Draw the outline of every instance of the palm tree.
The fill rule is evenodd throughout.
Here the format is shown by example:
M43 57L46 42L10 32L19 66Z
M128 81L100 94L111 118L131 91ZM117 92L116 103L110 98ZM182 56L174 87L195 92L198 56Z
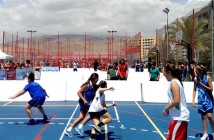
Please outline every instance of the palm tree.
M201 63L206 62L209 60L211 60L211 55L212 54L208 55L209 49L211 43L211 39L210 32L208 29L208 20L204 19L205 20L198 20L197 16L194 21L194 41L193 43L192 40L193 26L192 17L188 17L190 18L181 18L181 21L176 22L172 23L172 27L170 28L171 30L169 34L170 34L170 41L175 40L175 33L178 31L182 31L183 35L182 34L183 38L182 39L186 42L190 44L190 47L192 47L194 42L194 48L197 52L201 52L198 54L200 54L199 59ZM202 56L206 56L206 58L204 57ZM195 61L195 57L193 57L194 59Z

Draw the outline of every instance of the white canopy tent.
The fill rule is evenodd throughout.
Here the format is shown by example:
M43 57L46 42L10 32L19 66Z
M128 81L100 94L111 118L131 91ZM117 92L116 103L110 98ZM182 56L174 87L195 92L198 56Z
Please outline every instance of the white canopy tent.
M13 56L9 55L5 53L0 50L0 59L13 59Z

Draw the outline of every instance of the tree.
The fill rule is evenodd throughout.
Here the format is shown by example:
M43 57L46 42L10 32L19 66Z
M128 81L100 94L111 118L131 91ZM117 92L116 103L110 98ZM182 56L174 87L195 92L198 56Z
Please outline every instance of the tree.
M199 60L196 61L204 62L208 62L206 61L211 60L211 54L209 54L209 50L211 42L211 37L210 32L208 29L208 20L206 19L200 20L196 17L194 21L194 36L192 36L193 31L193 22L192 17L187 17L189 18L181 18L181 21L175 22L172 23L172 27L170 29L170 41L176 40L175 39L175 33L178 31L182 31L183 35L183 40L188 43L189 43L192 48L194 42L194 47L195 51L200 52ZM194 41L193 43L192 41L192 37L194 37ZM210 62L212 61L208 61ZM205 56L207 57L204 57Z

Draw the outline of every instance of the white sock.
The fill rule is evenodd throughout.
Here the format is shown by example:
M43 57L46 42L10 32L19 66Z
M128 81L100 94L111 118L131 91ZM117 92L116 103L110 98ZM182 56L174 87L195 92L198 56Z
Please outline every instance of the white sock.
M78 128L81 129L83 129L83 125L81 124L79 124Z
M71 131L72 129L72 127L68 127L67 130L67 131Z

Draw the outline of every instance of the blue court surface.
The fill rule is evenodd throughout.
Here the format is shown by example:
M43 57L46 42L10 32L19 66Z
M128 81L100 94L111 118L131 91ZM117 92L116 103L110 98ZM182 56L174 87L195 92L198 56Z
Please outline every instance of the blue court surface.
M81 137L74 129L72 131L74 136L71 138L65 135L65 129L78 117L79 113L79 107L77 101L52 102L46 101L44 107L46 113L50 119L50 122L46 124L42 124L42 116L36 107L32 109L32 113L35 119L37 124L32 126L25 125L29 120L24 108L27 102L0 102L1 109L0 110L0 140L67 140L71 139L76 140L80 140L89 139L92 126L94 122L90 121L84 126L85 137ZM106 110L111 114L112 118L112 122L102 128L102 134L97 136L97 140L162 140L166 139L168 125L170 121L170 117L162 117L162 110L166 104L149 103L139 102L123 102L119 101L121 102L117 102L118 106L109 108ZM197 112L197 109L192 107L189 103L189 109L191 114L188 130L188 140L199 140L202 134L202 128L200 116ZM209 139L211 140L214 138L210 134ZM212 132L209 126L209 134L213 133ZM106 103L112 103L111 101Z

